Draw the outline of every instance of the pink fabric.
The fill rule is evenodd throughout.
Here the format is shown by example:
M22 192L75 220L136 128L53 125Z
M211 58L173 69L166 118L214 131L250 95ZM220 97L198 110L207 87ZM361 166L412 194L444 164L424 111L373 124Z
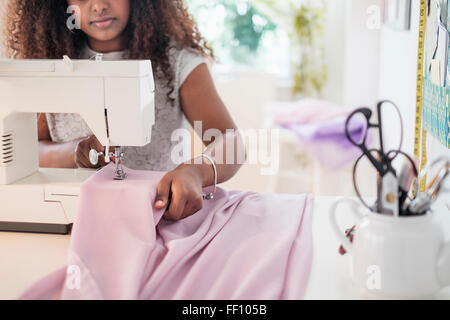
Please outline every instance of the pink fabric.
M308 195L281 195L234 191L218 188L214 200L204 202L204 208L193 216L177 222L172 222L162 219L163 210L155 210L153 206L157 184L165 173L159 172L135 171L127 168L128 176L125 181L113 181L113 168L111 164L98 172L82 185L78 216L73 229L66 267L55 272L36 283L22 295L21 299L192 299L299 299L303 297L309 276L312 259L312 238L311 231L312 209L312 197ZM79 288L74 287L74 269L80 271Z
M360 149L351 144L346 136L345 131L346 120L351 112L334 103L328 101L312 99L303 99L295 102L275 103L269 107L273 119L275 124L294 133L299 139L303 148L313 155L316 160L321 164L331 169L338 170L343 168L354 162L361 153ZM354 137L360 137L366 129L366 123L361 121L351 121L349 128L349 133ZM333 157L329 156L333 153Z
M273 117L275 122L280 125L301 124L317 124L328 123L337 119L344 119L348 116L349 112L339 105L329 101L306 98L299 101L282 103L278 102L271 107L273 110Z

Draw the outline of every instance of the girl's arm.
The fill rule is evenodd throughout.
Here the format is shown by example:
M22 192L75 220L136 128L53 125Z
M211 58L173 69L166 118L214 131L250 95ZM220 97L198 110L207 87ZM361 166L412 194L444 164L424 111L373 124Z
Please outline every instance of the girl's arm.
M242 164L242 155L237 155L238 150L245 150L242 138L236 133L237 128L228 111L217 93L209 70L205 64L201 64L188 77L180 89L180 96L182 108L192 127L195 121L202 121L202 132L197 132L203 137L205 132L210 129L218 129L223 135L215 141L203 141L208 147L207 154L213 157L216 163L218 178L218 183L224 182L232 178L238 171ZM182 164L173 171L165 175L158 186L155 208L162 208L169 204L164 217L170 220L178 220L190 216L202 208L202 188L214 184L214 173L211 163L204 159L202 164ZM227 148L234 151L232 157L236 160L231 164L226 164L226 148L232 144L235 148ZM226 134L227 129L235 130L235 134ZM222 154L221 159L216 159L215 154ZM217 153L218 149L223 151Z
M88 155L91 148L95 148L97 150L101 150L102 146L95 136L93 135L64 143L59 143L51 141L51 137L49 131L48 124L44 113L40 113L38 116L38 137L39 159L39 166L43 168L74 168L81 167L90 168L107 165L104 161L104 157L100 157L98 166L92 166L89 160Z
M74 151L76 146L76 142L60 143L56 143L51 141L48 125L44 112L38 115L38 133L39 155L39 163L40 167L47 168L75 168L74 155Z
M218 140L213 142L202 139L203 143L209 148L206 153L215 159L218 177L218 184L229 180L237 173L241 166L238 162L237 154L238 150L243 150L243 142L238 135L226 134L227 129L232 130L237 133L237 127L224 104L218 94L209 70L204 63L195 69L185 81L180 90L180 95L182 107L185 114L192 126L194 126L194 121L201 121L202 125L202 132L196 132L204 138L206 130L215 129L220 131L222 135ZM205 160L203 165L196 165L198 169L202 171L204 179L203 183L203 187L209 186L214 183L214 173L209 162ZM235 154L229 158L234 159L233 164L226 164L226 147L234 144L234 148L228 148ZM219 153L221 159L215 158L213 151L217 151L221 149Z

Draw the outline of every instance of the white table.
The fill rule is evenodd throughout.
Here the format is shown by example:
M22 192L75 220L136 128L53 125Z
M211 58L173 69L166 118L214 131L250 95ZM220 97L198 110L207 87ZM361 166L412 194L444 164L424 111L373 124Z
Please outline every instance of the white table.
M0 299L15 299L27 288L37 280L65 265L65 253L70 241L70 236L33 234L5 233L0 233ZM314 252L312 268L305 299L359 299L363 298L358 292L350 278L349 271L350 255L340 256L337 251L340 244L331 227L328 216L329 206L337 199L334 197L317 197L315 201L313 223L313 238ZM438 299L450 299L450 287L437 294ZM351 216L342 215L343 228L352 225ZM450 213L443 218L448 230L450 230Z
M341 299L345 300L356 299L372 299L373 297L364 296L358 290L351 279L350 272L351 256L347 254L343 256L338 254L338 250L340 243L331 226L329 216L329 210L332 203L338 199L335 197L317 197L314 204L313 233L313 243L314 247L313 256L313 262L309 282L305 296L305 299ZM439 216L446 230L447 240L450 239L450 213L443 203L439 207L440 212ZM339 211L339 222L342 226L343 231L353 225L355 221L352 219L352 215ZM436 295L436 299L450 299L450 287L444 289ZM346 210L345 206L341 206L340 210Z

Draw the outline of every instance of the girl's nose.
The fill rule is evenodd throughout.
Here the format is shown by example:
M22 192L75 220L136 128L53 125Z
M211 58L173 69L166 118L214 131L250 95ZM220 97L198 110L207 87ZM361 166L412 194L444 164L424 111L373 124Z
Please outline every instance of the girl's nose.
M92 10L96 12L97 14L101 14L109 8L109 0L92 0Z

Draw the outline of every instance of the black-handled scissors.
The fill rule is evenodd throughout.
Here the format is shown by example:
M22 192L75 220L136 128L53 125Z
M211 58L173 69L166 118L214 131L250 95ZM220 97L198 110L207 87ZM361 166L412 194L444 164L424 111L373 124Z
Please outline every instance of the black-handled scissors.
M354 145L358 147L369 160L383 178L388 172L396 173L392 166L392 162L396 157L399 154L395 152L393 158L388 156L391 152L386 153L384 149L384 143L382 121L382 106L386 103L392 104L396 109L401 119L400 111L394 103L385 99L377 104L377 117L378 123L372 123L371 120L373 113L371 109L367 108L360 108L352 112L347 119L345 126L345 133L348 140ZM352 130L351 126L355 118L360 116L364 117L365 125L363 129L363 136L361 141L357 141L352 137L351 130ZM375 150L379 157L378 160L373 154L374 149L369 149L367 142L370 128L374 128L378 129L378 133L380 148ZM399 146L397 150L401 150L402 142L402 137ZM401 132L403 130L403 125L401 120Z
M399 214L398 196L399 188L396 172L392 165L393 160L400 154L404 154L401 150L403 136L401 135L399 146L397 150L385 151L383 133L382 118L383 104L390 104L394 106L398 114L400 121L400 129L403 133L403 125L400 110L392 101L384 100L378 103L376 108L377 114L377 123L370 122L374 112L369 108L360 108L352 112L347 119L345 126L345 133L348 140L362 151L362 155L358 159L355 164L353 171L353 179L355 190L362 203L371 210L374 208L368 206L361 196L356 180L356 170L360 161L364 156L368 158L371 163L379 174L381 180L378 184L378 198L376 206L376 211L382 213L389 212L395 215ZM369 130L373 128L378 129L379 149L369 148L368 144ZM351 131L362 126L362 134L355 139L355 133ZM362 123L359 119L362 118ZM352 125L358 126L356 128Z

